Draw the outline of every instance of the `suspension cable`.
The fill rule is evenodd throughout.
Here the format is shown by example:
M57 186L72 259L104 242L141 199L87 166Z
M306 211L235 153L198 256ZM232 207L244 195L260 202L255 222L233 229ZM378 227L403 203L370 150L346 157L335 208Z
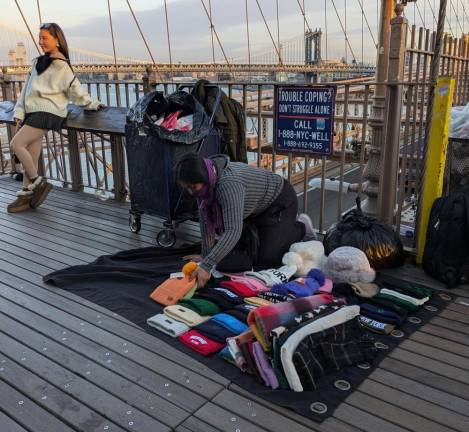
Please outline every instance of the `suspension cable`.
M148 52L152 61L153 65L156 65L156 63L153 56L145 37L142 31L138 21L136 15L135 15L130 3L129 0L126 0L127 4L139 31L141 38L142 38Z
M169 21L168 16L167 2L168 1L164 0L165 16L166 26L167 38L167 42L169 55L170 69L171 77L171 81L174 82L174 74L172 58L172 53L170 39Z
M37 0L37 6L39 21L40 24L42 24L42 19L41 15L40 4L39 0Z
M307 28L309 32L312 32L312 30L310 26L306 17L305 9L302 6L299 0L297 0L298 5L300 8L301 12L303 16L304 22L305 23Z
M232 70L231 64L230 63L228 59L222 44L219 38L218 34L208 11L205 5L204 0L200 0L204 10L211 25L213 29L214 34L216 38L225 60L227 64L230 68Z
M365 11L364 13L363 0L357 0L359 4L362 14L362 18L363 18L366 24L371 37L376 48L378 47L378 45L375 39L367 18Z
M281 65L283 65L279 49L276 44L273 37L267 22L264 15L261 7L258 0L255 0L262 17L267 30L275 50L278 56L280 66Z
M325 55L327 61L328 59L328 37L327 18L327 4L328 0L324 0L324 17L325 35Z
M33 35L29 25L18 2L17 0L14 0L22 18L26 26L30 36L39 54L40 54L40 50Z
M209 6L210 24L211 39L212 53L212 61L214 65L215 63L215 56L214 39L212 19L212 13L211 0L209 0Z
M464 32L459 19L459 16L455 9L452 1L450 0L450 6L453 10L454 11L456 20L462 33L464 33Z
M251 83L252 78L251 61L250 39L249 26L248 4L248 0L245 0L245 11L246 23L247 43L248 55L249 75L249 80Z
M334 0L330 0L332 4L334 9L343 33L345 37L346 43L348 46L351 52L353 58L356 63L356 57L349 41L348 37L341 20L336 7Z
M281 54L280 35L279 16L279 4L278 0L276 0L276 11L277 29L277 45L279 49L279 63L283 62L282 61Z
M111 36L112 40L113 52L115 68L116 75L118 73L117 62L115 44L114 35L112 21L111 11L110 4L110 0L107 0L108 8L109 19L110 25Z

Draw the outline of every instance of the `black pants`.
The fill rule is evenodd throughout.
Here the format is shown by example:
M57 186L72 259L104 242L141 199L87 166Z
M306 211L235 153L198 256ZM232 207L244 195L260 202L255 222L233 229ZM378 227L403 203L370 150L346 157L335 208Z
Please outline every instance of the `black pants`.
M301 241L305 234L305 227L303 223L296 221L298 206L297 196L291 184L285 180L282 191L272 204L263 213L245 220L243 232L240 240L232 252L219 262L217 266L217 270L228 272L240 272L253 268L257 269L279 267L283 256L293 243Z

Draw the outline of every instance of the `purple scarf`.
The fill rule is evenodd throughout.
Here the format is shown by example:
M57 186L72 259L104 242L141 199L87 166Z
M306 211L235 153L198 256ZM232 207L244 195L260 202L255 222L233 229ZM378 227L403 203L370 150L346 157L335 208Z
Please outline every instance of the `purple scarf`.
M198 197L200 204L200 210L205 223L207 232L211 236L223 234L224 229L220 205L219 204L216 199L215 187L218 180L216 168L212 160L208 159L204 159L204 161L208 174L209 183Z

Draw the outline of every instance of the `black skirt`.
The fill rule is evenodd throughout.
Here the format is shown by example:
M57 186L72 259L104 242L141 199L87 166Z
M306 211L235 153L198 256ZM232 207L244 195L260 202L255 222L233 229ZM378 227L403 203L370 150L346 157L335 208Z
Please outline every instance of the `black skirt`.
M50 113L44 112L35 112L31 113L26 113L25 118L23 122L24 125L28 125L39 129L48 130L60 131L63 127L63 125L65 118Z

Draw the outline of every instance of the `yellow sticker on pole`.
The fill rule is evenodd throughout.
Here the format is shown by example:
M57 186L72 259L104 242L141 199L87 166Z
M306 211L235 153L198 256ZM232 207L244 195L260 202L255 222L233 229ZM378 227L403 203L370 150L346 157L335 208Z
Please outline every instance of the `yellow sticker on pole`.
M450 118L455 82L454 78L448 77L439 77L435 88L433 109L428 144L423 182L421 205L419 212L417 246L417 255L416 260L418 264L421 264L425 245L427 229L431 208L435 200L442 195L444 177L448 142L448 135L450 123Z

